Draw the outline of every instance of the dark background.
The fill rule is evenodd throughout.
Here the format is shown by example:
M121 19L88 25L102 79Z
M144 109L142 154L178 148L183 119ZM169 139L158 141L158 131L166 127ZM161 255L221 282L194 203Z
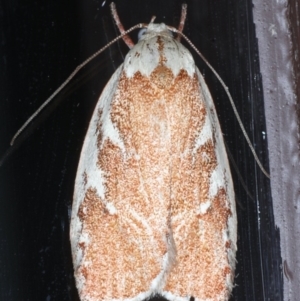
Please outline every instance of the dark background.
M101 55L99 59L90 64L54 102L53 106L43 114L37 120L16 146L13 153L0 169L0 300L56 301L79 300L74 282L68 233L74 181L80 153L87 127L97 100L105 84L114 71L122 62L128 50L122 41ZM22 1L0 0L0 155L4 154L14 133L43 102L84 59L104 45L118 34L110 15L108 0L102 8L103 0L72 1L68 0L54 1ZM251 197L243 187L240 176L232 169L236 193L238 217L238 245L236 279L232 299L240 301L283 300L279 235L274 225L272 203L268 180L258 168L243 137L223 89L211 72L192 51L200 70L204 75L215 102L225 140ZM192 0L188 2L188 15L184 32L202 52L228 85L247 131L264 165L268 168L268 161L262 90L257 44L252 17L252 4L250 0ZM148 23L153 15L157 16L156 21L177 27L182 1L130 0L116 1L118 12L126 29L140 22ZM137 32L130 35L136 40Z

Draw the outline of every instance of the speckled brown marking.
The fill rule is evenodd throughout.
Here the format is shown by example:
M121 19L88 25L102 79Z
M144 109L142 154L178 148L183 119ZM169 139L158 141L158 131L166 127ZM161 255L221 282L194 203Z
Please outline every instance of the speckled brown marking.
M192 80L183 70L171 81L166 85L157 85L154 79L162 69L155 69L149 80L137 73L129 80L125 75L121 76L111 111L111 119L118 129L126 147L126 159L122 154L121 150L107 139L98 155L98 166L105 172L106 200L112 203L122 215L110 215L105 211L101 200L90 190L81 206L81 220L84 220L85 230L94 241L86 252L86 261L97 267L87 276L85 290L94 292L94 297L108 300L110 298L126 298L147 290L151 282L160 272L162 264L156 260L168 252L167 237L172 232L177 251L176 264L168 277L165 289L181 295L188 293L199 298L213 298L217 291L226 293L224 277L230 272L222 236L230 211L226 206L226 192L221 188L212 202L211 209L201 217L194 211L200 203L207 201L211 174L216 167L216 159L213 142L209 141L198 149L194 163L191 154L197 136L203 126L206 114L201 100L196 76ZM124 282L120 286L118 272L122 270ZM215 266L224 266L218 273L214 273ZM152 226L149 232L141 220ZM217 249L223 256L217 257L213 254ZM132 258L124 258L123 254L131 254ZM113 258L118 259L113 262L108 262ZM163 72L169 73L166 67Z
M110 215L105 208L102 201L95 193L94 189L89 189L83 202L80 207L79 212L80 219L84 224L83 232L90 234L89 238L92 240L86 248L84 253L85 261L89 263L88 265L84 264L78 269L77 274L81 274L85 279L84 291L79 293L89 295L90 297L102 299L104 294L108 298L114 298L113 294L118 294L118 290L120 283L118 279L118 271L126 267L129 270L125 279L125 291L122 291L122 297L128 297L137 293L144 288L144 281L151 281L146 277L137 282L135 275L131 271L141 268L138 263L146 260L147 264L151 265L156 263L142 257L137 242L131 239L131 235L127 231L131 226L125 218L114 215ZM154 267L153 271L148 272L150 277L154 277L158 272ZM113 265L117 269L115 274L107 274ZM127 252L132 257L126 257L122 256L123 252ZM116 256L111 257L112 251ZM88 268L92 263L93 269ZM111 295L107 296L108 291ZM92 296L89 292L93 292Z
M174 79L174 77L172 71L164 65L161 64L157 66L157 67L152 73L150 79L152 83L152 84L156 85L159 89L166 89L170 87Z
M105 172L106 192L105 197L107 201L112 202L118 211L126 212L124 216L111 216L104 212L102 201L90 190L81 206L80 213L80 218L84 223L84 232L89 233L94 242L86 251L86 261L93 261L93 265L97 267L86 281L85 290L89 290L91 286L97 291L96 295L106 299L111 296L104 295L104 287L110 287L114 298L122 298L131 296L148 289L149 284L158 274L161 268L161 263L150 254L162 254L156 258L160 258L167 252L166 236L169 232L169 225L170 207L174 215L178 211L193 209L194 205L188 201L188 195L180 183L189 183L193 176L185 174L192 158L190 153L184 154L185 149L192 149L197 134L203 125L205 117L204 109L199 98L198 84L196 78L192 79L182 70L167 91L160 89L148 79L137 73L131 80L122 75L113 104L111 117L118 129L126 146L127 158L123 157L120 149L107 139L98 155L98 166ZM118 273L120 269L126 274L124 286L114 287L112 283L118 283ZM148 233L144 225L134 217L136 213L152 227L152 233ZM120 258L117 262L109 264L110 268L106 270L108 255L112 258ZM99 262L95 262L91 254L95 253L97 249ZM132 255L132 261L123 257L129 250ZM194 185L190 185L189 194L191 199ZM98 290L94 287L94 283L98 283ZM113 222L114 227L106 227ZM110 271L110 275L104 275L106 271ZM171 198L170 191L171 185L173 190ZM135 231L140 234L134 236ZM128 207L127 211L121 210Z
M123 69L114 78L113 85L109 84L110 90L103 93L109 106L102 109L110 115L102 122L110 127L104 130L101 121L102 110L97 110L97 116L91 124L97 126L91 130L97 139L87 139L87 145L97 145L91 170L96 177L84 184L88 189L76 198L80 199L78 213L80 229L74 227L74 237L79 232L75 254L77 286L84 301L102 301L133 299L141 301L143 293L172 293L172 298L193 296L198 301L227 301L232 287L235 249L235 234L227 235L229 219L235 215L232 184L227 175L228 169L221 135L216 115L205 85L199 83L198 73L194 73L193 65L180 69L170 63L173 54L167 53L165 47L170 51L184 53L182 46L170 43L165 33L136 48L159 53L152 68L126 69L126 61ZM129 59L144 57L145 53L134 50ZM143 66L143 62L136 60L136 66ZM186 66L182 60L178 66ZM128 67L133 62L128 60ZM98 176L101 183L97 185ZM232 228L236 227L234 219Z
M203 215L197 215L195 211L195 196L193 193L193 189L189 189L190 193L188 198L185 185L183 191L190 201L184 207L180 206L177 214L182 217L178 223L173 223L173 232L178 251L177 256L177 265L170 275L165 290L175 292L182 296L187 291L192 295L201 299L210 298L214 299L215 296L222 296L220 300L224 300L228 296L228 292L226 288L226 280L227 271L232 272L229 267L227 255L222 239L224 228L227 222L230 211L226 205L228 201L224 189L220 189L217 195L212 202L211 208ZM186 168L186 171L193 170L192 174L184 179L183 183L190 181L194 184L191 186L199 192L199 202L209 200L208 192L210 175L216 166L216 161L213 144L210 141L198 150L197 155L197 159L193 167ZM224 267L216 273L215 266ZM173 219L176 219L176 214L172 213ZM208 156L203 157L204 151ZM215 253L221 254L216 258ZM180 202L182 206L184 202Z
M163 42L161 37L159 36L157 36L157 38L158 50L161 54L164 48L164 42Z

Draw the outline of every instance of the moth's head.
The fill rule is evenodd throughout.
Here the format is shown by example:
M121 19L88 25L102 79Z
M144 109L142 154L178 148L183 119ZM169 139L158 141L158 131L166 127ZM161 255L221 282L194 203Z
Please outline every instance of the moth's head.
M155 36L161 35L162 36L173 37L173 35L168 26L163 23L157 24L159 23L151 23L153 22L149 23L147 27L140 30L138 34L138 40L140 41L149 39Z

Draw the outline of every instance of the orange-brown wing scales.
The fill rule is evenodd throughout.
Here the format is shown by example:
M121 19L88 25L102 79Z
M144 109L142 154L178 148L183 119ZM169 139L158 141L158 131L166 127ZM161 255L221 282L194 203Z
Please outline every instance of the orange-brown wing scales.
M233 188L222 135L212 100L202 76L196 68L189 52L171 37L164 24L151 24L148 32L127 55L123 66L118 69L103 92L92 119L82 152L75 188L71 228L72 249L77 287L82 301L140 301L157 293L172 301L188 300L192 296L198 301L227 301L233 286L236 245L236 217Z
M226 193L224 189L220 189L212 201L212 205L205 214L199 214L197 208L209 198L210 177L217 164L213 141L209 140L193 154L195 142L205 122L206 112L196 76L192 79L183 71L166 87L158 87L154 82L138 73L128 79L123 72L112 103L111 118L125 144L125 154L107 138L99 152L97 165L105 174L106 200L114 205L118 213L112 215L103 207L103 202L91 187L88 191L78 213L84 226L82 231L88 234L90 241L89 246L82 246L84 253L84 262L77 272L85 277L85 285L81 294L91 294L94 300L102 300L130 298L149 289L151 283L159 274L163 268L162 258L169 250L168 237L173 236L176 250L176 258L166 280L164 290L179 296L192 295L202 300L213 298L219 292L227 293L224 280L231 272L226 254L226 247L222 237L230 211L227 207Z

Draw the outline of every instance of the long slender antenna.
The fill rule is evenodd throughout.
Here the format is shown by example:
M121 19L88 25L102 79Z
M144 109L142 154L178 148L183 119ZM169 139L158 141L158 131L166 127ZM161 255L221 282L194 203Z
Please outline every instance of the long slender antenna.
M228 88L220 76L207 60L203 55L190 40L188 37L181 32L179 32L176 28L167 26L169 30L179 34L185 39L211 70L219 81L223 87L228 97L233 110L241 129L243 134L256 161L261 170L266 176L266 177L270 179L270 175L269 174L264 168L257 155L248 135L244 127L233 100Z
M134 46L134 42L132 40L129 35L126 34L125 30L117 12L116 6L114 2L110 3L111 13L116 24L122 36L122 38L123 40L130 49Z
M141 23L132 27L126 31L125 31L120 35L107 44L88 58L82 63L75 68L75 69L68 77L50 96L27 120L16 133L13 137L9 145L13 145L15 141L18 137L23 131L31 122L51 101L74 77L79 71L102 52L124 36L125 35L126 35L130 32L138 28L142 28L147 27L147 24Z
M182 34L178 34L176 38L177 41L180 42L181 38L185 23L187 14L187 4L183 3L185 4L182 4L181 16L179 25L177 30Z

